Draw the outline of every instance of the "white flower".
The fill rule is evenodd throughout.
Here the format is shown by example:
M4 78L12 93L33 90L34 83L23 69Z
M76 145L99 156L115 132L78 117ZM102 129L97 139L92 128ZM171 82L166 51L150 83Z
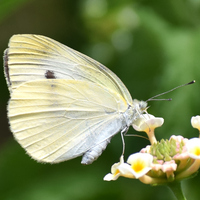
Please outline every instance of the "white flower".
M189 142L186 143L186 147L190 157L194 159L200 159L200 138L193 138L187 141Z
M158 127L162 126L163 122L164 124L164 119L162 118L154 117L153 115L147 114L143 114L142 116L135 121L134 122L132 125L135 130L138 131L143 131L147 133L149 139L151 144L153 144L157 142L157 141L154 134L154 129Z
M189 140L188 141L186 144L186 148L190 158L192 159L188 162L188 158L186 161L184 165L188 167L179 174L176 177L177 181L178 179L182 179L190 176L195 173L196 173L200 166L200 138L193 138Z
M121 174L121 172L119 170L119 166L125 163L124 162L123 154L120 158L120 162L113 164L111 168L111 173L109 173L105 176L103 180L107 181L116 180L118 179Z
M164 124L164 119L162 118L152 116L154 115L148 114L143 114L142 116L135 121L134 122L132 125L133 127L136 131L140 131L149 132L149 129L152 129L153 130L158 127L162 126L163 122Z
M200 132L200 116L198 115L196 116L191 118L191 123L193 127L194 128L198 129Z
M124 177L125 176L130 177L132 173L132 177L139 178L146 174L150 169L151 171L151 165L153 160L153 156L147 153L136 153L131 155L130 155L127 161L130 165L127 164L125 165L120 166L120 170Z

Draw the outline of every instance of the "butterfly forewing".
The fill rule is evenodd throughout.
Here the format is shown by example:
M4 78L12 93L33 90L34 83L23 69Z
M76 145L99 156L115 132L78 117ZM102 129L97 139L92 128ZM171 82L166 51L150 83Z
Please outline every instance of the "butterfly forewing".
M11 91L24 82L35 80L52 78L56 79L77 80L82 80L90 82L97 83L108 88L113 91L120 94L126 101L127 103L132 104L132 99L127 89L120 79L110 70L98 62L56 41L46 37L37 35L15 35L10 39L9 47L5 52L4 60L6 60L8 64L5 68L5 73L7 78L7 82L9 87ZM49 78L48 73L52 73Z

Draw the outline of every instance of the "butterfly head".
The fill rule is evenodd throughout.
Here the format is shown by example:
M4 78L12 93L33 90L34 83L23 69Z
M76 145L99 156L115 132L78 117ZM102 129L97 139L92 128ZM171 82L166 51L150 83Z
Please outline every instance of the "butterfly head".
M140 101L136 99L134 99L133 102L133 106L135 109L136 113L138 113L140 115L147 112L148 107L146 106L148 105L146 101L141 101L143 100Z

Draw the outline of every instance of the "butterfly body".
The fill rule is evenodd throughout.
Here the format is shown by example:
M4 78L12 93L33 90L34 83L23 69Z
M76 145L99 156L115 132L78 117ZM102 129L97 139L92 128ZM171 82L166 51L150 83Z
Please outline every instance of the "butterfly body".
M112 137L120 131L127 129L145 110L147 105L144 101L133 100L125 86L121 81L114 73L104 66L96 61L78 52L47 37L35 35L14 35L10 40L9 47L4 54L4 71L11 98L8 105L8 116L11 130L15 138L31 157L41 162L57 163L83 155L81 164L90 164L99 157L110 141Z

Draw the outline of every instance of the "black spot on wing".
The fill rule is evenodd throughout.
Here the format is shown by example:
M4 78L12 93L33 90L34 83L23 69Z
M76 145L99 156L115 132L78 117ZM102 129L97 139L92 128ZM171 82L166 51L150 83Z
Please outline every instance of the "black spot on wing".
M55 75L53 71L47 70L45 74L45 77L48 79L56 79Z
M11 85L10 77L9 73L8 58L8 50L7 48L4 52L4 57L3 55L4 63L4 73L7 79L8 84Z

